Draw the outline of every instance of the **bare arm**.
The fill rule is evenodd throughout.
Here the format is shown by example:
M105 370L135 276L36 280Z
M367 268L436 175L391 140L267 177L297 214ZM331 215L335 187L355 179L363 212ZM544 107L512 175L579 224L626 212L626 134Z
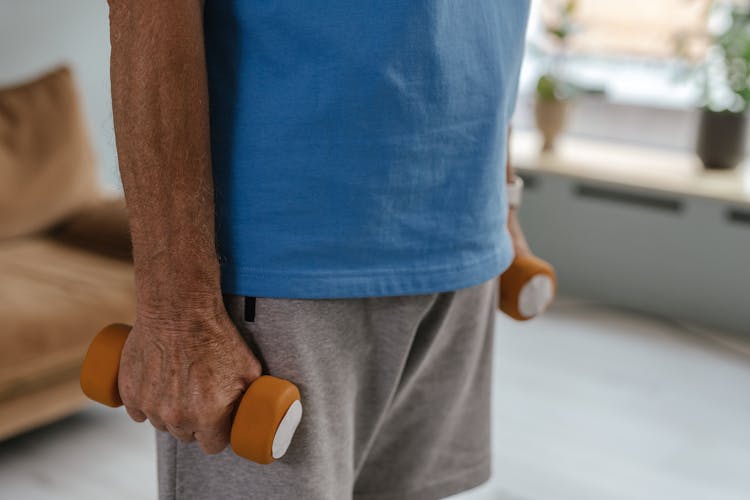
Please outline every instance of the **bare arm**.
M154 307L160 313L171 306L183 311L186 300L200 307L216 304L220 299L218 263L214 247L214 211L209 150L207 81L203 51L200 3L196 0L159 1L111 1L111 69L113 108L122 181L129 209L136 273L139 308L144 312Z
M113 108L120 171L130 216L136 283L136 321L122 354L119 381L121 395L131 417L140 422L147 418L156 427L186 441L196 438L206 452L218 452L226 446L232 411L239 395L260 373L260 365L244 343L224 311L214 237L214 206L210 151L207 79L203 40L203 2L199 0L110 0L111 73Z

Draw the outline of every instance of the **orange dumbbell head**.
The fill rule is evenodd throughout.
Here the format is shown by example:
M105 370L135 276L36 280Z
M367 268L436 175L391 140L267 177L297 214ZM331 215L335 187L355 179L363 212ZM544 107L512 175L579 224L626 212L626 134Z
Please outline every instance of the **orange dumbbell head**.
M545 261L530 254L525 254L516 257L510 267L502 274L500 282L500 308L504 313L517 320L521 321L531 319L542 313L549 305L555 296L557 284L556 277L553 267Z
M131 327L123 324L112 324L100 331L90 345L83 363L80 375L80 382L81 388L85 395L96 402L112 407L118 407L122 405L118 388L118 377L120 356Z
M241 401L235 416L230 439L232 448L236 454L260 464L269 464L285 454L301 418L302 410L300 393L297 387L289 381L265 375L255 380L247 390Z

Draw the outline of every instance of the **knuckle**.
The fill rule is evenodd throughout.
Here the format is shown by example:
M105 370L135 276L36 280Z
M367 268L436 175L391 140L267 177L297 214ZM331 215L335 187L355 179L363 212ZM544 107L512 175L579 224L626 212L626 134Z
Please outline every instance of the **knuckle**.
M126 408L128 414L131 418L132 419L137 422L140 423L146 420L146 418L144 414L138 410L131 408Z
M160 410L160 415L163 421L167 424L174 427L180 427L187 421L186 414L182 409L173 407L167 407Z
M136 407L140 406L138 403L138 392L131 384L127 383L121 384L118 389L120 396L120 398L125 406Z
M251 369L251 380L253 381L261 377L262 373L262 368L259 362L255 362L252 368Z
M219 420L213 414L209 413L202 413L197 415L195 420L198 428L206 430L211 430L216 429L220 427Z
M253 359L248 368L248 375L251 383L262 375L262 367L260 363L257 359Z
M181 441L185 443L189 443L193 441L193 437L192 433L186 432L181 432L174 435Z
M226 448L228 444L228 440L224 439L212 439L214 440L200 442L201 447L206 454L213 455L217 454L221 452Z
M166 431L166 426L159 416L155 415L149 415L149 420L153 427L163 431Z
M160 414L159 410L158 405L153 402L149 399L142 398L137 406L143 413L150 415L158 415Z

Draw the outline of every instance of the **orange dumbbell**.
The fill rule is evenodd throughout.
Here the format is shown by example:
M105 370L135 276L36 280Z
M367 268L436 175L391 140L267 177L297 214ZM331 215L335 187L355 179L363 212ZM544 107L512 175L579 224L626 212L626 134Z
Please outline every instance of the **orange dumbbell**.
M500 308L504 313L517 320L522 321L534 318L542 313L550 305L554 298L557 286L556 276L553 267L545 261L530 254L525 254L516 257L510 267L500 277Z
M282 457L286 452L301 418L302 410L300 393L297 387L289 381L266 375L262 375L249 386L241 400L232 424L230 442L232 448L237 455L261 464L267 464ZM95 401L111 407L118 407L122 405L118 389L118 377L120 356L131 327L123 324L113 324L100 331L90 345L82 366L80 377L81 388L86 396Z

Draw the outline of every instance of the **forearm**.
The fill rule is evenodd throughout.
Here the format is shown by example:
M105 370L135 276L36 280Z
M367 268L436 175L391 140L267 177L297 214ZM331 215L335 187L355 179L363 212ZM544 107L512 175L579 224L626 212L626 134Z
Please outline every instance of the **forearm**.
M111 71L113 110L121 178L129 211L135 269L137 304L140 313L166 313L184 310L187 304L197 308L213 306L220 298L219 270L214 241L214 206L210 154L207 82L202 27L202 0L110 0Z

